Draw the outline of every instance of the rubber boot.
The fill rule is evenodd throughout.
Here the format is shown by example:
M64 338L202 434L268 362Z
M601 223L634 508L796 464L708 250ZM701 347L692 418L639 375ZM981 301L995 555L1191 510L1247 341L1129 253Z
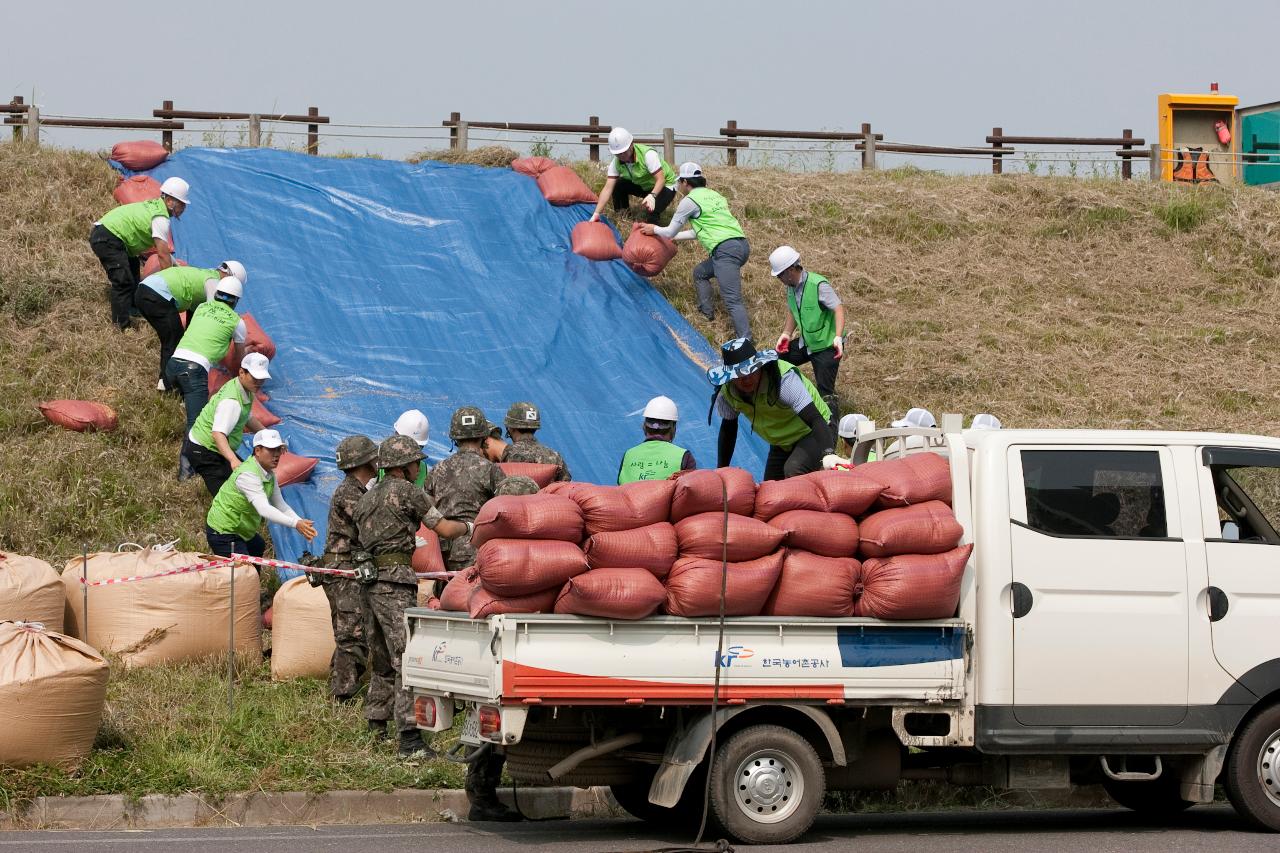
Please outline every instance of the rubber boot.
M405 759L414 758L427 760L434 759L437 755L423 740L420 730L414 729L409 731L403 731L399 733L398 756Z
M372 733L377 741L384 741L389 739L387 727L387 721L383 720L368 720L367 723L368 730Z
M495 794L477 797L472 801L468 815L468 821L475 822L482 821L505 822L517 822L524 819L521 814L509 808L498 800Z

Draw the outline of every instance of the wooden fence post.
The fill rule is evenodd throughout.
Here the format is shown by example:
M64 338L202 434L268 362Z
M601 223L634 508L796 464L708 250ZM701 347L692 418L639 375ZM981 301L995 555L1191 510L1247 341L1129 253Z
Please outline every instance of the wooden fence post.
M460 120L460 112L451 112L450 117L450 121L454 123L450 128L449 132L450 136L450 143L449 147L452 149L457 148L458 134L457 124Z
M594 163L599 162L600 156L600 148L598 144L591 144L589 147L589 161ZM599 125L599 116L589 116L588 122L593 128ZM593 130L589 133L594 137L598 134Z
M162 133L162 143L168 152L172 153L173 149L173 134L172 130L164 130ZM173 100L164 100L162 103L162 110L167 111L173 110Z
M261 115L254 113L249 115L248 122L248 147L255 148L261 147Z
M26 116L27 122L26 131L31 143L37 147L40 145L40 111L38 105L32 104L27 107Z
M992 174L997 175L1002 174L1002 155L995 152L992 156ZM1003 137L1003 130L999 127L994 127L992 131L992 137ZM1003 146L1002 140L991 143L993 148L999 148Z
M675 159L675 133L674 128L667 127L663 129L662 133L663 139L664 157L667 163L672 163Z
M863 123L861 127L861 131L863 138L862 165L863 170L876 170L876 157L875 138L869 123Z
M313 155L318 155L319 147L319 124L308 124L307 129L307 153ZM312 106L308 108L307 116L319 117L319 111L318 107Z
M1163 168L1162 155L1161 146L1157 143L1150 145L1149 149L1150 165L1150 180L1155 181L1160 181L1164 178L1162 174Z
M738 154L736 146L727 148L727 157L726 161L728 166L735 167L738 165ZM727 128L733 130L737 128L737 120L728 120L726 123ZM729 135L730 142L737 142L736 136Z
M12 128L12 138L13 142L23 142L23 125L19 124L15 124ZM13 96L10 103L13 106L18 106L24 104L24 98L21 96ZM17 112L12 115L19 115Z
M459 121L456 127L456 149L463 151L468 151L468 140L469 126L467 122Z
M1122 180L1130 180L1132 177L1132 158L1128 157L1122 157ZM1122 132L1122 137L1126 139L1134 138L1132 129L1125 128ZM1132 144L1124 144L1121 149L1127 151L1132 150Z

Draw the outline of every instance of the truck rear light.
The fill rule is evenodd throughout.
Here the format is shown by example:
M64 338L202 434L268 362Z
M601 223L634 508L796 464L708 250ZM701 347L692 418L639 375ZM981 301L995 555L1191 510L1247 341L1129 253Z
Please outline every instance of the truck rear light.
M478 710L479 736L486 739L499 734L501 730L501 715L499 709L493 706L480 706Z
M414 705L414 713L416 725L422 728L435 728L437 716L437 704L434 697L420 696L415 698Z

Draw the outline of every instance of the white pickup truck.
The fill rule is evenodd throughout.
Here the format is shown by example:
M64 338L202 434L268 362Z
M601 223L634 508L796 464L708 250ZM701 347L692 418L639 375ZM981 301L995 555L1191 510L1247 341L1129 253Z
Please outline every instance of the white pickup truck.
M511 778L526 785L609 785L621 805L640 818L671 823L700 817L707 781L713 818L742 843L783 843L808 829L827 791L890 787L907 778L1043 790L1099 782L1121 805L1158 815L1212 800L1220 781L1238 812L1258 828L1280 831L1280 640L1273 632L1280 623L1280 439L1246 435L1178 432L1009 430L960 431L951 417L941 430L881 430L862 435L857 456L897 438L909 452L942 452L950 458L956 514L973 549L955 618L924 622L754 617L719 620L658 617L633 622L553 615L508 615L473 621L462 614L410 609L403 672L422 729L442 732L464 711L461 751L504 748Z

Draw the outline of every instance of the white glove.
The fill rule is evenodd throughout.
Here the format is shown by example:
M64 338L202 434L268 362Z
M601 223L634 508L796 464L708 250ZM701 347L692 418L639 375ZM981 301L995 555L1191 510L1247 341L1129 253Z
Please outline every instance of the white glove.
M420 548L424 547L428 544L427 540L426 540L421 537L415 537L415 548Z
M836 359L842 358L844 354L844 341L842 336L836 336L833 341L833 345L836 355L835 354Z
M656 200L653 194L648 194L643 198L642 203L646 210L651 213L655 210L656 204Z
M849 460L834 454L827 454L822 461L822 465L825 470L831 470L840 465L849 465Z

